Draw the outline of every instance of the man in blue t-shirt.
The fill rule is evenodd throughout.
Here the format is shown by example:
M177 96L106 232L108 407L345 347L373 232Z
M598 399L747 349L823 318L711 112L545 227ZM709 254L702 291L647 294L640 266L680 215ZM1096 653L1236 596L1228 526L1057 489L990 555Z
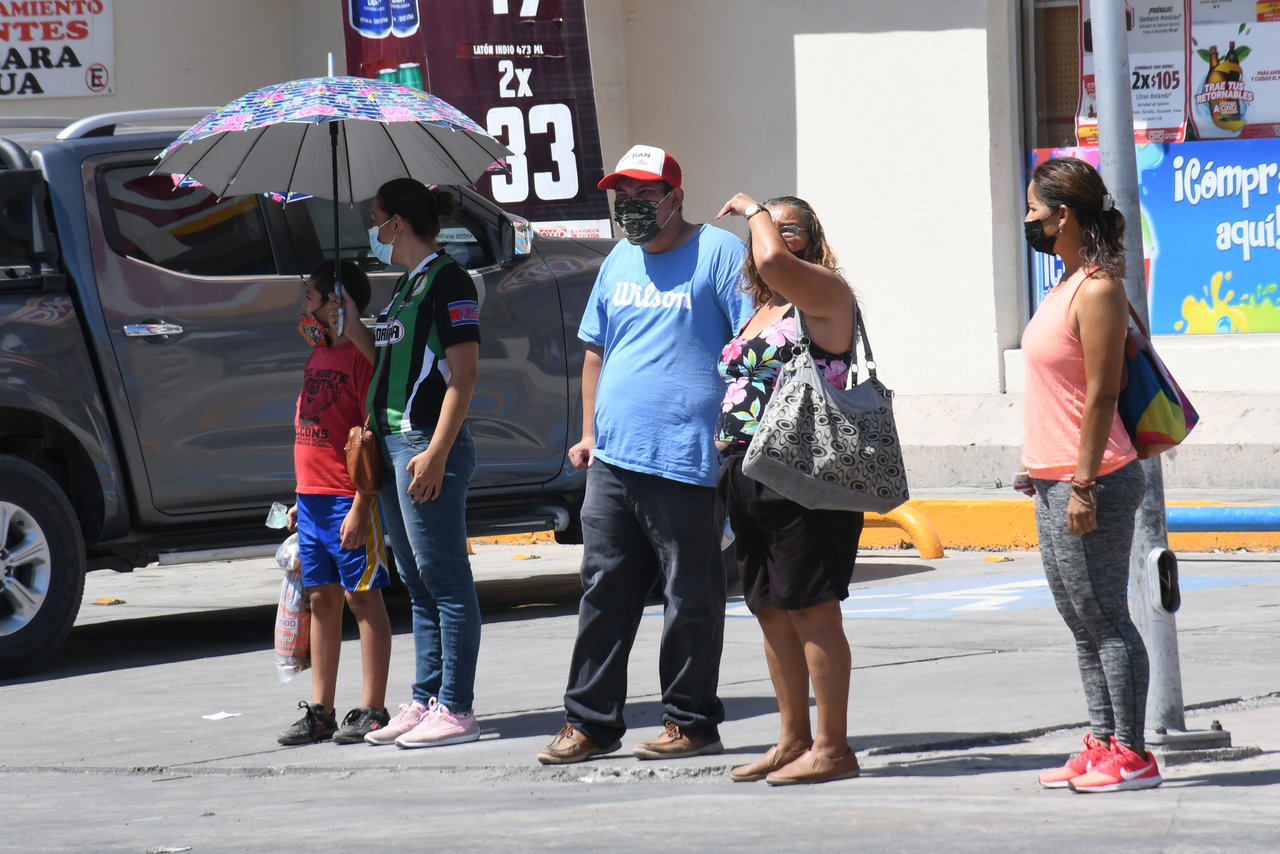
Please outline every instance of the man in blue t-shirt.
M751 305L738 288L744 245L736 236L708 225L685 222L682 215L681 170L674 158L659 148L637 144L598 185L615 191L615 219L626 234L603 264L578 332L588 346L583 369L583 439L569 451L574 466L589 469L582 518L584 549L579 627L565 699L566 725L538 757L543 764L568 764L619 749L624 732L628 659L647 596L661 576L666 605L659 661L665 730L657 739L638 744L632 752L642 760L718 753L722 748L717 729L725 714L717 693L726 593L720 546L722 519L714 489L719 460L712 436L725 388L716 368L722 347L750 317Z

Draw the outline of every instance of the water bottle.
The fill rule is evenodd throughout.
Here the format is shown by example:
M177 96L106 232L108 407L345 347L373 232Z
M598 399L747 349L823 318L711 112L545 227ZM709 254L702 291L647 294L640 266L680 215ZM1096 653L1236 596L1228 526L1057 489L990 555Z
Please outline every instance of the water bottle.
M349 0L349 14L351 27L367 38L378 39L386 38L392 31L391 0Z
M419 13L417 0L390 0L390 9L392 32L397 38L404 38L415 34L419 28Z

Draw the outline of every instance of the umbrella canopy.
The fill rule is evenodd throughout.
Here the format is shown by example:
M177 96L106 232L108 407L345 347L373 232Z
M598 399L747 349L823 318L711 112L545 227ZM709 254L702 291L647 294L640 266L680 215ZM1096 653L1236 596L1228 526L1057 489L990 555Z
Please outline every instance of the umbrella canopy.
M400 177L411 177L428 184L471 184L489 170L506 168L501 159L512 153L452 105L425 92L394 83L349 77L327 77L296 81L265 87L242 97L205 117L163 151L156 171L185 174L221 196L264 192L306 194L353 204L372 197L384 182ZM336 122L336 145L329 126Z

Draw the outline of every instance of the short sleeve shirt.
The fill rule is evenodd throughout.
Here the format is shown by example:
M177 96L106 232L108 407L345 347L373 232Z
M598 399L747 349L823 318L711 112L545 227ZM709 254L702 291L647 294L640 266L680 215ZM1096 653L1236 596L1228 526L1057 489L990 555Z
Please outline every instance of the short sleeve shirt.
M431 433L436 427L451 374L446 356L447 348L462 343L481 341L477 287L463 267L447 255L437 254L398 281L392 301L378 316L374 331L377 358L374 365L375 383L370 387L368 405L374 416L375 431L382 435L415 430Z
M303 494L355 496L355 490L347 470L345 447L349 429L364 423L366 396L373 368L352 342L346 342L338 346L314 348L305 366L303 385L297 403L295 418L295 446L294 455L297 492Z
M604 363L595 399L595 456L621 468L703 486L713 486L720 461L713 434L725 388L717 367L722 347L751 315L751 303L739 287L744 245L734 234L703 224L696 235L680 246L666 253L650 253L624 240L617 243L602 266L579 329L580 339L604 348Z

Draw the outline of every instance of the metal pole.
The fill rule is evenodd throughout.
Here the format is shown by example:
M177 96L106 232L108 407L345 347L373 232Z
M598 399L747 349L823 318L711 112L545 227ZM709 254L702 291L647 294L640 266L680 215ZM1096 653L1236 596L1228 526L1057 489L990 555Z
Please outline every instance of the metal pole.
M338 337L344 334L344 312L341 307L342 297L340 255L339 202L338 195L339 183L338 160L338 122L329 122L331 145L333 204L334 240L335 282L335 293L339 302L339 308L338 319L335 332Z
M1126 292L1131 304L1150 329L1141 232L1141 219L1133 125L1125 0L1091 0L1091 9L1100 163L1100 173L1126 222ZM1169 547L1161 463L1159 455L1140 463L1146 478L1146 494L1137 512L1130 562L1131 613L1148 649L1151 676L1146 709L1146 728L1163 727L1170 730L1186 730L1174 616L1156 611L1159 600L1158 582L1148 570L1148 558L1152 551Z

